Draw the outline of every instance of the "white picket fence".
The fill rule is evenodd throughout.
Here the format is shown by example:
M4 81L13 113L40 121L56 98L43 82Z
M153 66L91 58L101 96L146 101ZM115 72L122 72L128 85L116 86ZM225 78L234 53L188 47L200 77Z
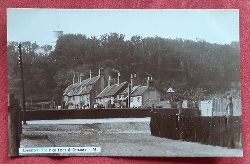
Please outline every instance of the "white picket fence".
M199 107L201 111L201 115L206 116L219 116L228 115L228 111L226 109L229 102L229 101L227 98L223 97L215 97L209 100L201 101L200 100ZM241 102L241 97L234 97L232 98L233 106L233 116L241 116L242 111Z
M225 98L221 97L222 98L213 98L213 114L214 116L218 116L227 115L228 114L226 110L226 108L229 102L229 100ZM239 98L234 98L232 99L233 105L233 115L236 116L240 116L241 114L242 109L241 104L241 97L237 97Z

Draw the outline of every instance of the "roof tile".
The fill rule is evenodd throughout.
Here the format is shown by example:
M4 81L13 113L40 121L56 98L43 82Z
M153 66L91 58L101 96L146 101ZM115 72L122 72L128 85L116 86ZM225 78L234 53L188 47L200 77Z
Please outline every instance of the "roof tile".
M65 96L65 95L69 96L80 95L86 94L90 92L92 88L92 85L97 82L100 77L101 76L94 76L96 77L85 79L87 80L83 80L80 84L80 82L73 84L69 85L64 91L63 95Z

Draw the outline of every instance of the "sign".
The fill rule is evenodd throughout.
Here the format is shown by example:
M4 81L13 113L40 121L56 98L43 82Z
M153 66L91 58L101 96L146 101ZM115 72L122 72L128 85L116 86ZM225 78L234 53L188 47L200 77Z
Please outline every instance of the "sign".
M56 153L57 154L77 154L94 153L100 153L101 151L101 147L37 147L35 148L19 148L19 154L52 154Z
M175 92L171 87L166 91L169 93L174 93Z

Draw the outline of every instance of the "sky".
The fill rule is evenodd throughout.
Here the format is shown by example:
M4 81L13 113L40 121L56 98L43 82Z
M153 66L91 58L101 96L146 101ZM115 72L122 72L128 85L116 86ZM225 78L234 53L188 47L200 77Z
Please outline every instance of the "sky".
M99 37L104 34L112 32L116 32L125 35L125 39L129 39L135 35L139 35L143 37L153 37L157 36L172 39L179 38L192 40L201 39L211 43L228 44L234 41L239 41L239 10L232 9L230 10L210 10L212 9L204 10L185 10L149 9L142 9L138 10L128 9L12 9L7 9L7 41L18 41L16 42L28 41L35 42L40 45L51 44L55 43L56 39L52 31L60 30L64 32L64 34L84 34L89 37L94 36Z

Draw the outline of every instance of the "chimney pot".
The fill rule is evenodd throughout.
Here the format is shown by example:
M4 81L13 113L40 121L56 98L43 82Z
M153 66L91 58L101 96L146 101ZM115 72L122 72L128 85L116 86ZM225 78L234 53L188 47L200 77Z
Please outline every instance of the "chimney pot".
M92 73L90 69L90 76L88 77L92 78Z
M78 72L78 82L77 83L81 82L80 81L80 74Z
M75 73L74 73L72 81L73 81L73 85L75 82Z
M133 74L131 74L131 88L133 88Z
M147 87L149 87L150 76L149 78L148 76L147 81Z
M83 74L81 72L80 77L80 83L81 83L83 79L82 78Z
M121 83L120 82L120 72L118 72L118 75L117 84Z
M111 84L111 76L109 76L108 82L108 86L112 85Z
M103 75L102 74L102 72L103 68L100 68L99 71L99 76Z

